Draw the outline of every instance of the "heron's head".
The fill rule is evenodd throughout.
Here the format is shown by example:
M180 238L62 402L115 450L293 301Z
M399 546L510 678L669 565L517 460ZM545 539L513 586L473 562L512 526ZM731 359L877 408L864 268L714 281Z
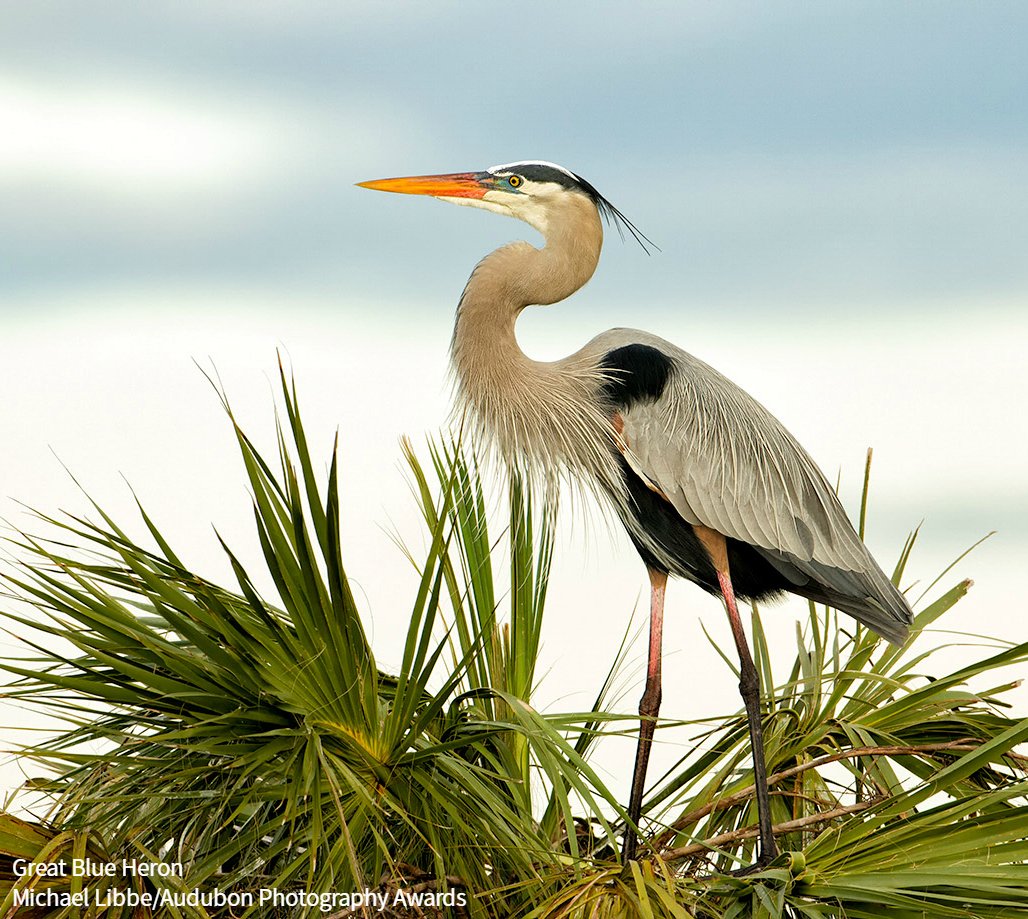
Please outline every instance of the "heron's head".
M588 182L564 167L543 161L523 161L493 167L481 172L473 172L393 178L358 183L361 187L398 193L427 195L456 204L481 208L523 220L547 236L553 228L572 222L575 216L585 213L598 214L617 225L619 230L627 229L645 248L648 241L629 220Z

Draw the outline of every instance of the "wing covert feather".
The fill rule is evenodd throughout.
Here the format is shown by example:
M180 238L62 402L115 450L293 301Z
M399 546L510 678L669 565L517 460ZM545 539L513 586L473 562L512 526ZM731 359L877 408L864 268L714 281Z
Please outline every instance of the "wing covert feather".
M619 419L620 448L631 470L668 501L687 524L702 525L754 547L793 587L791 591L845 611L894 642L903 642L912 616L909 604L882 571L858 537L831 485L796 439L755 399L708 365L655 335L631 329L613 329L596 337L581 353L604 365L610 357L631 351L636 361L650 348L659 351L660 374L632 369L639 377L634 389L623 385L613 407Z
M668 498L687 522L706 526L736 539L804 561L852 570L865 570L868 556L830 485L802 447L766 409L724 376L689 354L661 341L661 350L675 361L675 369L660 399L636 402L621 411L628 461L633 470Z

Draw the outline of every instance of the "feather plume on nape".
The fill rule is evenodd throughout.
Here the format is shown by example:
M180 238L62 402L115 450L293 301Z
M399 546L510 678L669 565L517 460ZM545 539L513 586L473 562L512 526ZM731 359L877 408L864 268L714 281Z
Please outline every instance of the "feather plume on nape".
M607 223L616 227L622 240L625 241L625 230L631 235L647 255L652 254L651 250L656 251L661 251L659 247L651 240L630 220L608 200L597 194L595 200L598 210Z

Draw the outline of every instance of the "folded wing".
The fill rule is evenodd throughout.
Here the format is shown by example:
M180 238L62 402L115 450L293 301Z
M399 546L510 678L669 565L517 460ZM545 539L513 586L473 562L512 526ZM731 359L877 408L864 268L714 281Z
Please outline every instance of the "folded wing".
M777 419L747 393L705 363L657 337L633 330L612 330L607 346L605 365L615 381L653 371L641 369L648 348L659 352L668 369L658 395L655 387L613 387L625 396L615 408L620 418L625 458L634 473L671 503L685 522L708 527L753 547L789 581L791 591L845 611L889 639L902 642L912 615L908 603L879 567L857 535L835 493L812 459Z

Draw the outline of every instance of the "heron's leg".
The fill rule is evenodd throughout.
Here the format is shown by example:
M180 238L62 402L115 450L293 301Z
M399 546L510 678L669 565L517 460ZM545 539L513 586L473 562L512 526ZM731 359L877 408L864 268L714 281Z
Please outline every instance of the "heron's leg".
M759 678L752 659L737 606L726 560L723 567L717 564L718 581L722 591L740 661L740 681L739 686L747 716L754 762L754 781L757 803L759 831L759 847L758 864L767 864L778 854L773 834L763 744Z
M629 817L632 825L626 828L623 857L623 861L628 862L636 857L637 839L634 828L639 823L647 769L657 717L661 701L661 652L664 597L668 573L648 567L651 590L650 621L647 673L644 692L639 704L640 728L629 807Z

